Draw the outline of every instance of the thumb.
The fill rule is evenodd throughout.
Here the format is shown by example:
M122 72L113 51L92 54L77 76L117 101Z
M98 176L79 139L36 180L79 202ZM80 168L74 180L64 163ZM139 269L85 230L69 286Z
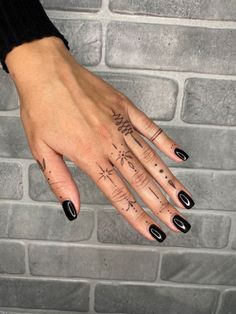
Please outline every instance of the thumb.
M54 193L61 204L63 209L66 216L69 220L73 220L77 218L77 215L80 211L80 194L76 184L61 154L60 154L55 151L45 143L41 142L33 151L31 147L31 151L41 170L51 189Z

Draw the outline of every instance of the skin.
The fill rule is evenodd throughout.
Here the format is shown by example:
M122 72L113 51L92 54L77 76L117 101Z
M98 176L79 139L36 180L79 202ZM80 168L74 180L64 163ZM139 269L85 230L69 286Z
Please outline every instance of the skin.
M111 203L130 224L134 228L147 239L155 241L147 229L151 224L155 224L161 228L157 221L159 219L174 232L180 232L172 222L172 217L177 214L186 219L176 208L169 203L159 187L164 190L179 208L184 208L177 196L178 191L183 190L191 196L191 194L173 174L167 166L149 144L151 142L161 151L177 163L184 162L175 155L174 149L180 146L171 138L143 112L132 103L129 98L78 63L67 49L59 38L51 36L15 47L8 54L5 61L15 85L20 99L20 116L32 155L39 165L51 189L55 194L59 202L69 199L73 201L78 215L80 210L80 194L77 186L63 159L63 155L71 160L91 178L107 197ZM125 181L129 183L153 212L158 219L153 220L137 202L129 190Z

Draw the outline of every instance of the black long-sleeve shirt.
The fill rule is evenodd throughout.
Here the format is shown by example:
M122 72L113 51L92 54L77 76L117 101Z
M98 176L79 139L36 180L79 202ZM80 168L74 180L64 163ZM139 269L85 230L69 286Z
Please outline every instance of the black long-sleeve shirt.
M0 0L0 61L4 70L9 73L5 60L7 53L11 51L14 47L27 42L49 36L55 36L61 38L69 51L70 49L68 41L64 36L55 26L49 18L46 13L42 5L39 0Z

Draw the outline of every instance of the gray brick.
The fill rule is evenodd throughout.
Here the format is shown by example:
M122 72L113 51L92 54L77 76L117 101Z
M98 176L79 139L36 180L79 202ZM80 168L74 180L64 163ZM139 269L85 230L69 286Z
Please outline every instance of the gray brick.
M176 82L170 79L152 76L137 75L133 75L128 73L124 74L114 73L98 72L94 72L110 84L115 88L120 91L128 97L137 107L146 113L149 117L153 119L164 120L169 120L173 119L176 105L176 100L178 92L178 86Z
M162 129L189 154L190 158L182 164L178 164L159 151L153 144L151 145L161 157L166 162L168 166L192 168L223 169L229 170L236 169L236 161L235 157L236 151L236 130L226 129L228 130L213 128L215 129L195 127L188 127L172 126L162 125Z
M185 80L184 94L182 112L182 118L185 122L192 123L227 125L232 126L236 125L236 92L235 94L236 86L236 81L226 80L200 79L193 78Z
M95 248L72 246L57 246L30 244L29 247L29 261L31 274L35 275L52 276L90 278L112 279L131 280L154 281L156 277L156 273L159 261L159 256L157 252L145 251L145 252L130 250L117 250L109 248Z
M1 70L0 71L0 88L1 92L0 105L0 110L13 110L18 108L18 102L17 104L18 99L18 95L14 84L12 79L11 78L5 71Z
M0 237L6 237L8 232L8 212L11 206L10 204L0 203Z
M224 285L236 285L236 279L235 275L236 269L236 255L230 254L224 254L196 252L169 252L163 254L161 269L161 279L174 282L189 283L209 284Z
M68 241L73 242L90 239L94 226L94 214L90 211L81 209L78 218L71 222L67 219L61 206L34 205L18 204L16 205L12 204L12 213L9 219L8 237L13 238L21 238L45 240L60 241Z
M102 27L100 21L90 21L75 19L66 20L64 19L55 19L51 18L52 22L65 37L69 41L70 52L79 63L83 65L96 65L100 62L101 58L102 40Z
M2 116L1 118L0 116L0 156L4 157L19 158L33 158L29 148L24 130L20 118L16 117L6 117Z
M108 66L115 67L140 68L166 70L200 72L205 73L232 74L236 74L236 56L235 52L236 30L232 29L222 29L210 28L156 24L119 22L110 22L108 26L106 52L106 62Z
M186 187L192 193L195 204L192 210L199 209L214 209L231 210L235 210L236 196L234 192L236 184L236 175L234 172L230 173L214 172L213 171L205 173L206 172L188 171L179 171L176 169L172 169L176 176Z
M25 249L23 243L13 242L0 241L0 273L5 274L23 274L25 271Z
M228 0L225 1L217 0L151 0L142 1L138 0L110 0L110 4L109 7L113 12L129 14L148 15L156 16L173 17L182 18L197 19L220 20L236 20L236 2Z
M28 314L76 314L84 314L84 312L80 312L76 311L77 312L71 311L64 311L46 310L38 310L32 309L28 310L24 308L25 309L19 309L21 308L16 309L15 307L14 311L1 311L0 309L0 314L17 314L21 313Z
M23 278L1 278L0 283L0 307L15 307L46 310L47 309L58 310L79 311L86 312L89 308L89 293L90 287L88 283L83 282L50 280L29 279Z
M15 163L1 162L0 165L0 187L1 185L0 194L0 198L5 199L21 199L23 195L22 178L22 168L19 164Z
M95 310L100 313L116 313L118 312L130 314L161 314L165 313L172 314L181 314L185 313L198 314L206 314L213 313L216 308L219 291L212 289L204 289L163 286L125 285L118 285L116 284L112 285L98 284L95 289Z
M230 289L228 289L224 291L222 295L222 302L218 312L218 314L233 314L235 313L236 303L236 290Z
M96 185L92 179L84 172L78 167L72 166L68 166L69 169L79 189L80 193L80 200L83 204L87 203L98 204L107 204L108 200L104 194ZM57 201L56 197L50 188L38 166L35 162L34 164L30 165L29 170L29 193L30 197L34 200L41 201Z
M40 1L44 7L44 9L50 9L68 11L66 10L75 11L80 11L97 12L101 6L102 2L102 0L54 0L40 0Z
M236 250L236 227L235 229L236 223L236 216L233 216L232 221L233 226L232 229L234 230L234 234L232 234L232 249Z
M143 245L168 246L178 247L209 248L221 248L226 246L228 242L229 233L231 222L230 217L219 215L187 213L186 211L181 212L191 224L192 227L187 236L182 233L173 233L164 223L160 223L168 237L161 243L147 240L134 229L118 212L112 211L98 211L98 240L103 243L122 244ZM156 221L161 222L153 214L151 215Z

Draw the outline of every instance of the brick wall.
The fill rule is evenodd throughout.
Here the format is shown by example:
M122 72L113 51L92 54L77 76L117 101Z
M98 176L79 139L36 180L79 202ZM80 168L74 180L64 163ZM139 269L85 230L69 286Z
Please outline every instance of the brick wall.
M48 15L69 41L72 53L79 62L124 93L157 123L189 153L190 158L180 166L159 153L174 173L193 194L196 205L192 210L180 210L192 225L192 229L186 234L172 232L168 227L160 223L167 235L164 243L150 242L140 235L121 217L91 180L71 162L67 163L79 187L82 203L81 212L75 221L68 221L41 173L29 150L19 116L18 96L12 81L4 71L0 70L0 290L0 313L76 313L183 314L236 314L236 192L236 1L216 0L87 0L42 0ZM139 202L150 213L136 193L131 189Z

